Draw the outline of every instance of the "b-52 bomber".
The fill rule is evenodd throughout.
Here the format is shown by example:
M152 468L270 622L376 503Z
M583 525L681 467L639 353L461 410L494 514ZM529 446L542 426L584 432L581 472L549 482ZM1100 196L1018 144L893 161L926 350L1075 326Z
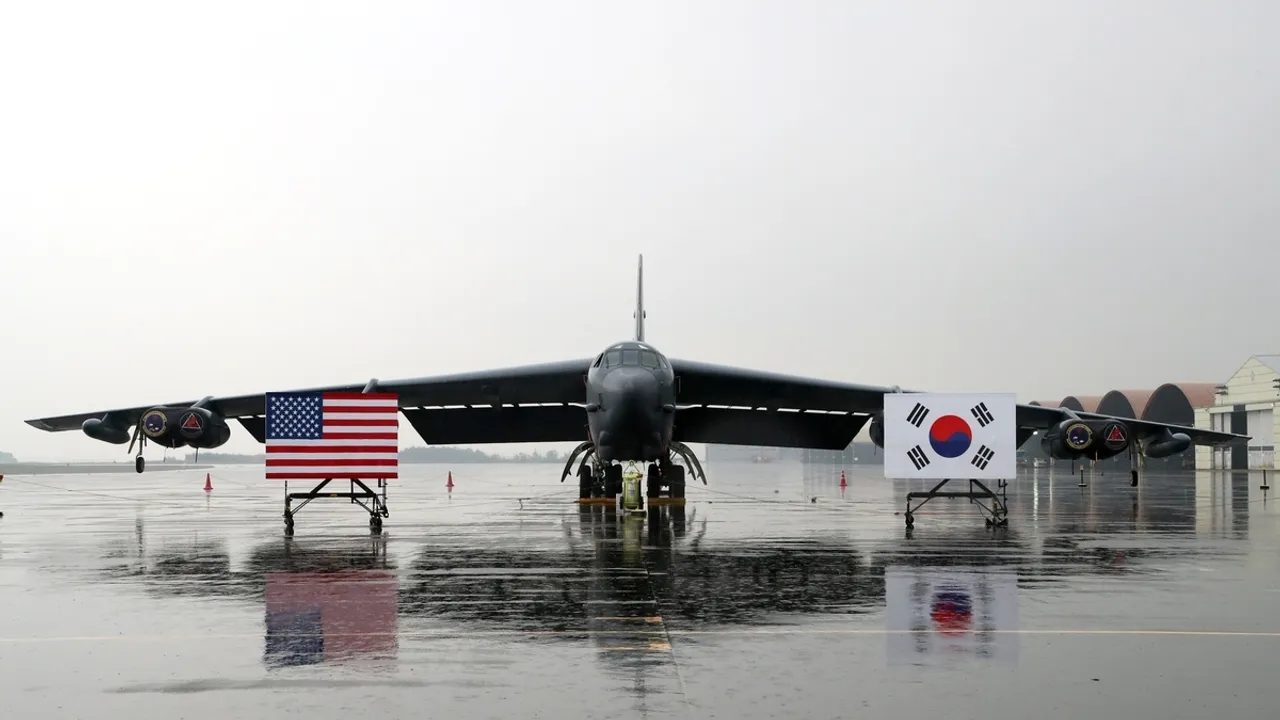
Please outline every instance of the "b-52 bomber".
M624 463L648 464L646 497L657 498L664 489L673 499L685 496L686 470L705 485L706 475L688 442L843 450L869 421L871 441L883 448L882 398L902 388L853 384L670 358L646 341L642 256L640 257L633 338L611 344L593 357L448 375L317 388L308 391L397 392L402 413L425 442L433 445L582 441L570 455L559 480L564 481L578 462L579 497L615 497L621 492ZM265 443L265 393L259 393L81 413L27 420L31 426L54 433L79 429L92 438L109 443L137 445L136 470L143 473L142 444L149 440L168 448L216 448L230 439L229 419L236 419L259 443ZM1126 450L1159 459L1183 451L1192 445L1217 445L1248 440L1244 436L1155 422L1032 405L1017 405L1018 447L1040 430L1041 446L1058 459L1106 459Z

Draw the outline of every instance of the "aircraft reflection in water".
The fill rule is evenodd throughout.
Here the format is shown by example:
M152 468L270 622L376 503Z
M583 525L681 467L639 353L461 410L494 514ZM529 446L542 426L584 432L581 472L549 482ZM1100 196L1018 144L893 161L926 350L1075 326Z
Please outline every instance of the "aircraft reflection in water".
M717 536L748 520L729 514L768 512L750 504L708 506L724 524L709 525L700 507L653 507L632 519L610 507L586 506L544 517L564 523L563 529L493 530L490 543L445 524L432 529L410 561L398 570L386 555L386 538L275 540L259 546L234 571L224 542L186 544L169 542L159 551L124 538L106 552L113 580L139 583L150 595L259 598L265 623L264 661L271 666L394 659L398 652L396 633L427 620L432 631L459 635L511 632L511 642L594 643L602 662L652 694L671 658L668 642L715 643L715 634L682 636L678 633L806 621L804 616L886 614L869 627L930 631L925 639L904 633L890 638L889 661L926 662L946 653L1016 662L1014 633L983 635L984 629L1017 629L1018 605L1009 583L1016 572L1020 596L1077 585L1084 576L1146 574L1155 569L1243 552L1239 543L1224 542L1247 532L1247 488L1231 489L1248 478L1203 487L1198 474L1157 478L1136 490L1098 482L1082 490L1071 475L1030 479L1011 486L1010 501L1024 519L996 533L960 518L919 525L907 539L898 532L855 546L847 535L852 516L814 515L819 527L796 527L789 536L774 525L768 538ZM1134 542L1143 535L1156 536L1157 542Z
M1015 572L949 571L935 569L890 567L885 571L887 647L890 664L918 664L933 657L990 658L1013 663L1017 660L1018 636L1010 631L1018 627L1017 577Z

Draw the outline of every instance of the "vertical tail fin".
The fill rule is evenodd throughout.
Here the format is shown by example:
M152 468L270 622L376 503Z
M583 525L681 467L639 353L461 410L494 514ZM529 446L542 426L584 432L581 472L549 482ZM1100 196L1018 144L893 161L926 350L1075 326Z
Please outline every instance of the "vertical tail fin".
M645 314L643 299L643 257L642 253L639 257L636 308L634 316L636 324L635 327L635 340L639 342L644 342L645 338L644 328Z

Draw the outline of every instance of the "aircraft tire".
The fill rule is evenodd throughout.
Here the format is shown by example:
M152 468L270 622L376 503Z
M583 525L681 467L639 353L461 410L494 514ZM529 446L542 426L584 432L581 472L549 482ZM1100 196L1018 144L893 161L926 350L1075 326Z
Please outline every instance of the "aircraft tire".
M671 477L669 481L670 497L675 498L685 498L685 467L676 464L672 468Z

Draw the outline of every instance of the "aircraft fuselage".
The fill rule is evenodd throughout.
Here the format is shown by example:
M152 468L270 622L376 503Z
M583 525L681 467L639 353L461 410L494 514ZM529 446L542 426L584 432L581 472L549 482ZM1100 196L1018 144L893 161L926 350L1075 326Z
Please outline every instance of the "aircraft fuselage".
M650 344L637 341L623 341L611 345L594 360L586 376L586 398L590 439L595 446L597 458L605 462L654 462L668 459L675 414L676 390L674 373L668 360Z

